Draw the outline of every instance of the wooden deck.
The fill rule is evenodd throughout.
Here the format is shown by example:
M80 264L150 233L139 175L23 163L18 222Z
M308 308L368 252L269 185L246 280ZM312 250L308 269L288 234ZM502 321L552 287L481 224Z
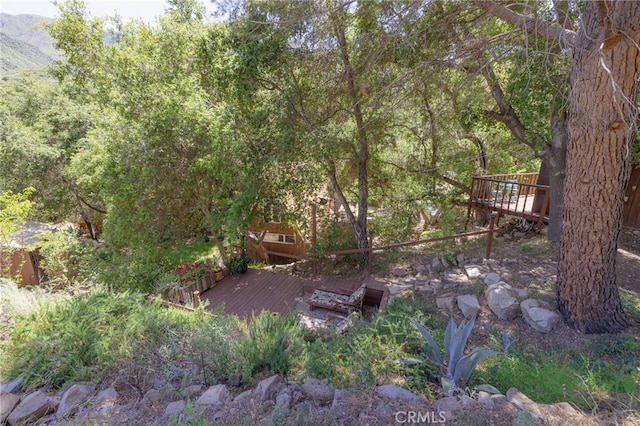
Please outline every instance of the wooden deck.
M537 222L539 230L543 223L548 223L549 189L548 185L539 185L534 183L537 179L537 173L527 173L523 174L481 176L473 177L471 195L469 200L467 216L470 216L472 209L478 209L497 212L499 216L510 215Z
M302 299L304 292L312 288L320 288L332 291L343 289L355 290L363 281L363 277L350 279L332 276L302 277L260 269L250 269L246 274L227 276L213 288L206 291L201 295L201 302L209 301L209 305L205 309L210 311L221 305L224 305L224 313L229 314L235 314L242 318L248 318L264 310L278 313L285 315L295 308ZM383 292L385 288L383 283L372 278L367 278L367 286Z

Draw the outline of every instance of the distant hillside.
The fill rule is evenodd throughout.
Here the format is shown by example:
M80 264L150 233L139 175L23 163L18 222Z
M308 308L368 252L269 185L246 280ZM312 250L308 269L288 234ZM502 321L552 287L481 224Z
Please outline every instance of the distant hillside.
M34 15L11 15L0 12L0 70L7 71L38 68L49 64L60 55L54 49L52 39L44 29L38 28L44 22L50 22L51 19Z

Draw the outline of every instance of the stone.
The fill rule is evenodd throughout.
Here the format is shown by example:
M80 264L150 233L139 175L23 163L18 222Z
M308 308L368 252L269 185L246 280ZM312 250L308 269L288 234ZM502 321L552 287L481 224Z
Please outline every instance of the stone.
M202 392L202 385L196 384L197 385L192 385L185 388L182 392L183 397L189 399L193 399L194 397Z
M395 414L395 410L388 404L384 402L379 402L381 403L378 403L375 409L375 416L379 419L392 418Z
M470 280L475 280L479 279L481 275L481 271L479 266L474 264L469 264L464 266L464 271L467 276Z
M490 309L499 318L503 320L512 320L516 318L521 314L520 305L517 299L512 293L512 288L507 284L502 281L488 286L485 291L485 295Z
M168 404L164 412L164 416L168 418L174 418L180 415L184 409L186 405L185 401L181 400L177 400L179 401L174 401Z
M435 292L442 290L443 286L442 282L441 280L437 278L434 278L430 280L429 284L430 286L433 290Z
M523 411L529 412L535 420L539 422L543 422L544 420L539 408L538 408L537 404L525 395L520 392L517 388L511 388L506 392L506 397L508 401L519 409Z
M100 404L101 403L114 403L116 402L118 398L118 394L116 390L112 387L110 387L100 392L96 398L96 403Z
M545 308L541 307L539 302L535 299L525 299L520 305L522 314L526 322L534 329L543 333L549 333L560 323L561 319L560 315L555 312Z
M289 410L291 406L292 398L288 391L285 390L283 391L277 395L276 400L276 406L281 410L287 411Z
M159 391L155 389L151 389L146 392L141 401L141 405L148 408L160 406L160 402L161 396Z
M445 293L436 297L436 306L440 309L444 311L449 314L453 314L455 307L455 295L451 293Z
M512 290L515 292L515 296L520 300L523 300L528 298L529 294L528 290L515 288L515 289Z
M479 311L480 307L478 299L476 295L467 294L465 295L461 295L457 297L457 303L458 307L463 314L466 319L469 319L476 316Z
M230 397L227 387L223 384L219 384L212 386L208 389L200 396L196 402L196 404L201 405L221 405L227 402Z
M405 285L391 285L387 287L390 294L394 295L401 292L411 290L413 289L413 285L409 285L403 284Z
M283 378L279 375L274 375L261 381L257 386L255 391L258 399L262 401L273 401L277 395L284 385Z
M250 401L252 397L253 392L250 388L249 390L243 392L236 396L233 400L234 405L243 406L249 404Z
M13 393L15 393L15 391L18 391L21 386L23 382L23 378L24 377L20 376L8 383L0 385L0 392Z
M325 379L322 380L313 378L309 378L303 383L302 388L307 397L322 403L328 403L333 400L334 396L334 392L333 388L329 386L328 381Z
M340 389L336 389L334 393L334 397L331 406L331 411L338 417L342 417L346 411L347 412L349 408L348 399L350 395L350 392Z
M491 410L495 408L495 403L491 396L488 392L483 391L479 391L477 399L478 403L486 409Z
M431 265L431 271L436 272L441 272L445 270L446 268L441 261L440 257L436 257L432 260Z
M405 268L404 268L397 267L392 270L392 275L399 278L405 277L407 274L407 272Z
M20 400L20 396L4 391L0 391L0 424L4 424L5 421L14 408L18 404Z
M500 282L501 278L499 274L495 272L491 272L486 275L486 276L484 280L485 285L489 286L493 284Z
M456 255L456 261L458 265L462 265L466 260L466 256L464 253L460 253Z
M446 411L451 412L456 412L462 408L462 404L458 398L454 396L451 396L442 398L435 403L437 407L437 411L442 412Z
M59 404L56 413L56 418L60 419L75 414L80 406L86 403L93 394L95 389L95 385L91 383L76 383L70 387L67 391L65 391Z
M10 426L22 425L28 423L33 423L46 415L55 411L56 407L53 399L41 391L37 391L25 397L13 410L8 416L6 420Z
M394 400L399 400L409 402L420 402L425 401L421 397L413 393L408 390L398 386L390 384L379 386L378 385L377 392L379 396L388 398Z
M427 266L420 264L416 264L412 266L412 269L415 275L423 274L428 273L429 270Z

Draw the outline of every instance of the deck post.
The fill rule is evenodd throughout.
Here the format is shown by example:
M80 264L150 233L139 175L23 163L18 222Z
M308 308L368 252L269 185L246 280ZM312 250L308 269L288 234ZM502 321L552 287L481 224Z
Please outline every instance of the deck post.
M373 233L370 228L369 231L369 237L368 258L368 266L367 264L368 271L368 275L372 275L373 252Z
M197 290L192 293L193 295L193 301L194 309L199 307L201 302L200 297L200 292Z
M491 251L493 236L495 221L497 214L495 211L490 214L490 218L489 229L487 236L486 253L486 259L490 259Z

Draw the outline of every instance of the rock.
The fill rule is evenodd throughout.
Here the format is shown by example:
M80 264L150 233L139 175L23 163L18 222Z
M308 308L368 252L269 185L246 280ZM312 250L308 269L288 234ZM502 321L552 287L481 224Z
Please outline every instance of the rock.
M526 236L526 233L518 231L514 231L516 232L513 232L513 237L517 239L518 239L522 238Z
M442 290L443 286L442 282L441 280L437 278L434 278L430 280L429 284L430 286L433 290L435 292Z
M243 392L236 396L233 400L233 404L239 406L244 406L248 405L252 397L253 392L254 391L250 389L248 390Z
M0 391L0 424L4 424L5 421L9 415L15 407L20 401L20 397L11 393L3 391Z
M491 410L495 408L495 403L491 396L488 392L482 391L481 390L478 394L477 400L480 405L489 410Z
M560 323L561 317L555 312L541 307L539 301L532 299L526 299L520 305L522 314L526 322L534 329L543 333L548 333L554 329L556 325Z
M312 399L318 401L322 403L328 403L333 400L334 396L334 390L328 385L328 381L325 379L322 380L313 378L309 378L303 383L302 388L305 394Z
M350 392L340 389L336 389L334 393L334 397L331 406L331 410L337 418L344 417L349 410L349 406L348 399L350 395Z
M176 417L180 415L184 409L186 405L186 403L182 400L177 400L179 401L175 401L168 404L164 412L164 416L171 419Z
M528 290L515 288L515 289L512 290L515 292L515 296L520 300L523 300L528 298L529 294Z
M8 383L0 385L0 392L13 393L18 390L21 386L23 382L23 378L24 377L20 376Z
M407 274L407 272L405 268L404 268L397 267L392 270L392 275L399 278L405 277Z
M95 385L91 383L76 383L69 388L63 395L56 412L56 418L60 419L75 414L80 406L88 401L88 399L92 396L95 389Z
M378 403L375 409L375 415L378 419L391 418L395 415L395 412L393 408L388 404L384 402L379 402L381 403Z
M500 282L501 278L499 274L494 272L489 272L486 276L484 280L485 285L489 286L496 283Z
M489 285L485 291L485 295L490 309L499 318L503 320L512 320L516 318L521 314L520 305L517 299L512 293L512 288L507 284L501 281L497 283Z
M258 385L255 390L257 397L262 401L273 401L277 395L284 385L283 378L279 375L274 375L261 381Z
M451 293L445 293L436 297L436 306L440 309L444 311L449 314L453 314L455 307L455 295Z
M456 396L452 396L442 398L435 403L437 407L437 411L442 412L447 411L452 412L456 412L462 408L462 404Z
M156 407L160 405L161 396L159 391L155 389L151 389L146 392L141 401L141 406L148 408Z
M287 411L289 410L291 406L292 398L288 391L284 390L277 395L276 400L276 406L281 410Z
M506 396L508 401L519 409L523 411L529 412L536 421L542 423L544 420L540 411L536 403L523 394L515 388L511 388L507 391Z
M221 405L225 403L231 397L225 384L218 384L207 389L200 397L196 402L196 404L201 405Z
M480 308L479 302L477 296L469 294L464 295L457 296L457 303L458 307L463 314L466 319L469 319L477 315Z
M481 275L481 271L479 266L474 264L469 264L464 266L464 271L467 276L470 280L474 280L479 279Z
M431 265L431 271L435 272L436 273L444 271L446 268L439 257L436 257L432 260Z
M116 390L112 387L110 387L100 392L96 398L96 403L100 404L101 403L114 403L116 402L118 398L118 394Z
M35 422L46 415L55 411L56 407L54 399L40 391L37 391L25 397L13 410L6 419L10 426L22 425L26 423L30 423Z
M404 284L406 285L391 285L387 286L390 295L394 295L401 292L410 290L414 289L412 285L408 285Z
M456 255L456 261L458 265L462 265L466 260L466 256L464 253L460 253Z
M428 273L429 270L427 266L420 264L416 264L412 266L412 269L415 275L423 274Z
M416 280L414 277L408 277L404 279L404 282L406 285L415 286Z
M202 385L196 384L197 385L192 385L185 388L182 392L183 397L189 399L193 399L194 397L202 392Z
M425 400L419 396L414 394L408 390L391 384L386 385L378 386L377 390L378 396L385 397L394 400L400 400L410 402L421 402Z

